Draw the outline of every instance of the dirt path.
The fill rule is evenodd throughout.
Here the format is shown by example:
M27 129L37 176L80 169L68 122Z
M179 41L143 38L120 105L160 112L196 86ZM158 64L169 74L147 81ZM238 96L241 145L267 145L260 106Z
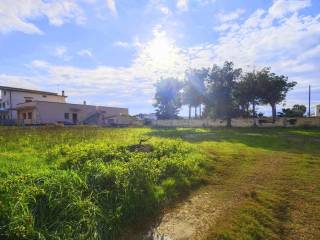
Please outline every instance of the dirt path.
M262 155L255 158L259 160L254 160L245 167L235 164L226 168L226 172L221 173L218 184L206 186L193 193L187 200L179 204L173 209L168 210L164 215L159 225L153 230L151 239L156 240L185 240L189 239L196 240L205 239L209 230L215 223L218 218L226 213L231 208L236 206L248 194L254 192L256 187L276 176L279 172L283 159L279 158L275 155Z

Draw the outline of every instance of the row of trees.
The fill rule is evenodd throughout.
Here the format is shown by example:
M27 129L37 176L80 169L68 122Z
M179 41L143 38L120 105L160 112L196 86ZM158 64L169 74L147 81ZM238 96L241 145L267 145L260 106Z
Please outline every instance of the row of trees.
M159 119L172 119L177 118L180 108L186 104L189 108L189 118L191 118L191 111L194 107L194 113L196 118L201 116L208 117L226 119L229 127L231 124L231 118L236 117L257 117L256 109L257 105L270 105L272 109L273 122L277 116L276 105L284 101L289 90L293 89L297 82L290 82L286 76L276 74L271 72L271 68L263 68L262 70L243 73L242 68L235 68L233 63L227 61L221 66L215 65L211 68L194 69L186 70L184 82L174 78L161 79L155 84L156 89L155 100L156 113Z

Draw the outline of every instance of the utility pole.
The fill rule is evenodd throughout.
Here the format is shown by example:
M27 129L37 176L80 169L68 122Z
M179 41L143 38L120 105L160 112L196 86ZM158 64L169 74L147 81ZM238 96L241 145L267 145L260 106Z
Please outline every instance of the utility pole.
M308 116L311 117L311 85L309 85L309 107Z

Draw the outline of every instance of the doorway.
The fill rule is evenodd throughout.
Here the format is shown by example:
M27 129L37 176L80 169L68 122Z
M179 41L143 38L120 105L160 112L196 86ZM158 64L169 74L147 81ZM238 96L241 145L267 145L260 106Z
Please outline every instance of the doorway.
M77 124L78 120L77 113L73 113L72 116L72 118L73 124Z

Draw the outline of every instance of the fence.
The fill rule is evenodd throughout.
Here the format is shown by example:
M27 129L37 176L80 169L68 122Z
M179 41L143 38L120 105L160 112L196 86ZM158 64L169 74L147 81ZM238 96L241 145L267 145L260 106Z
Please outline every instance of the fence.
M253 127L255 122L257 127L302 127L306 126L311 127L320 127L320 117L304 118L277 118L275 122L273 123L271 118L251 119L253 118L240 118L232 119L232 127ZM157 120L152 122L152 126L157 127L183 127L190 128L211 127L224 127L228 124L226 120L212 119L193 119L189 120L185 119L180 119L178 120Z

